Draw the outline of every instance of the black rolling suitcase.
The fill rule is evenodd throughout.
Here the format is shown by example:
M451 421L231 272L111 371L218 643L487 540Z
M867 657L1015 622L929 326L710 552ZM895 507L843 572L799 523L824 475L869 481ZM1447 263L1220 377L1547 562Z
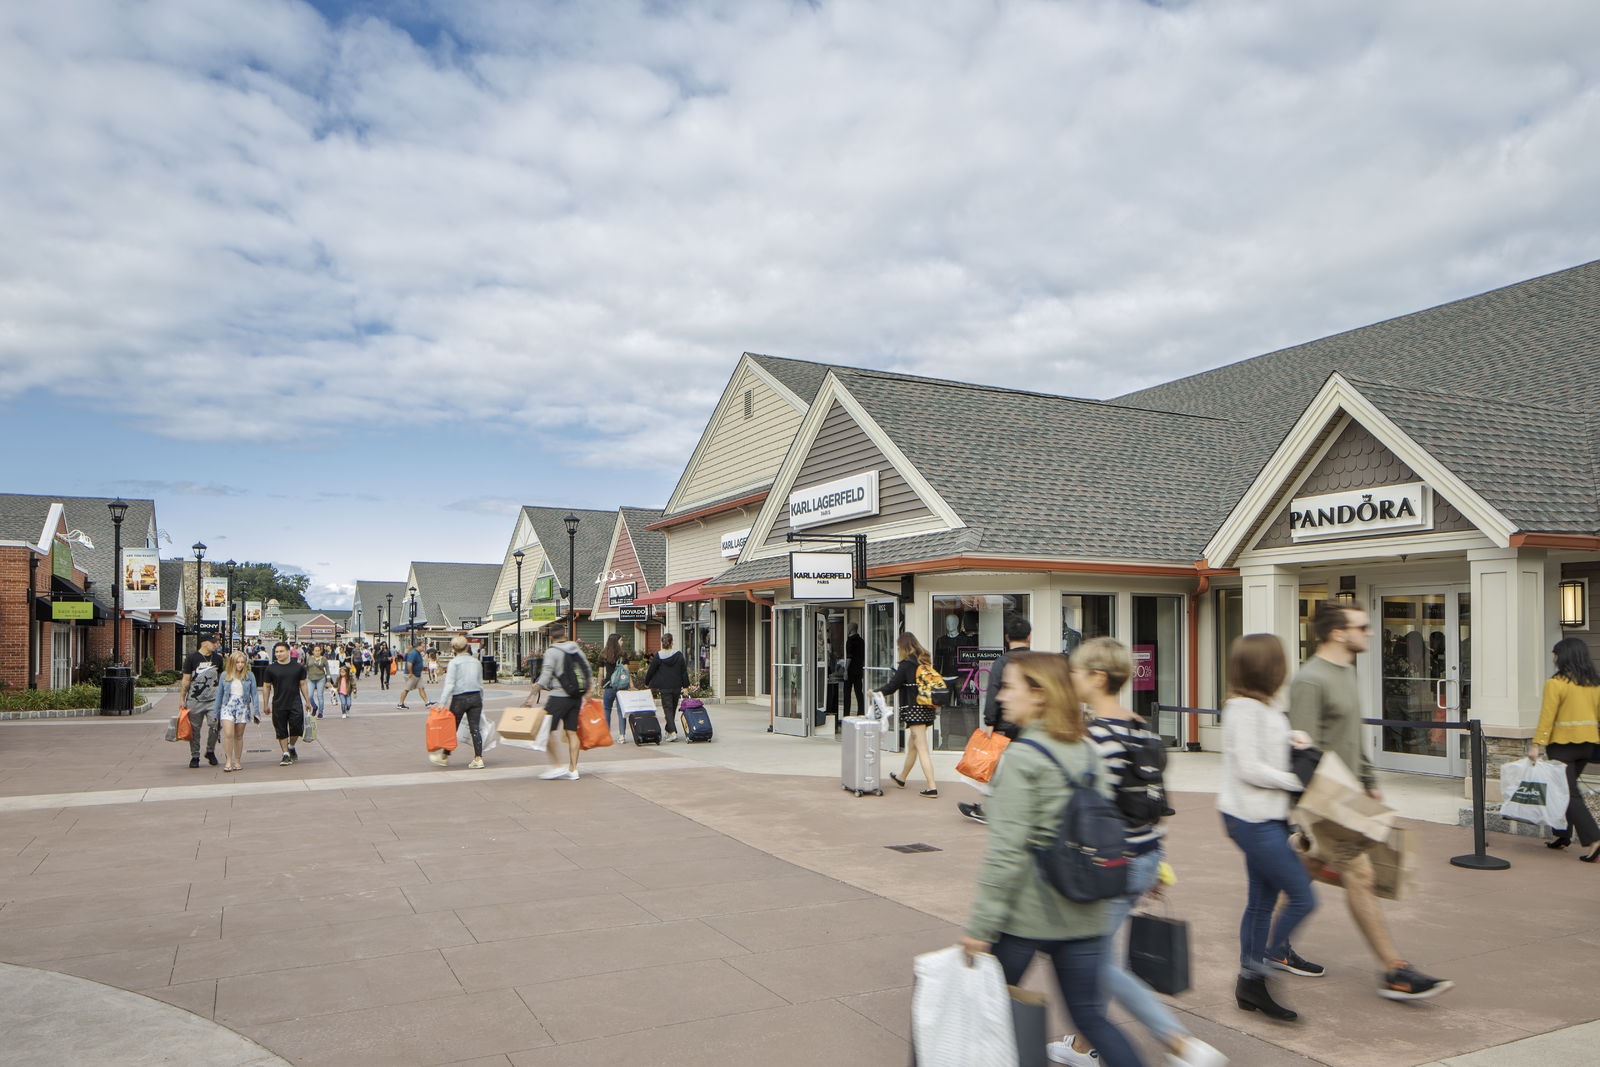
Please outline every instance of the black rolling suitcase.
M629 727L635 744L653 744L660 745L662 741L662 732L659 720L654 711L634 712L627 716Z
M679 709L682 717L686 740L690 742L702 742L712 740L713 734L712 724L702 702L694 698L689 698L682 702Z

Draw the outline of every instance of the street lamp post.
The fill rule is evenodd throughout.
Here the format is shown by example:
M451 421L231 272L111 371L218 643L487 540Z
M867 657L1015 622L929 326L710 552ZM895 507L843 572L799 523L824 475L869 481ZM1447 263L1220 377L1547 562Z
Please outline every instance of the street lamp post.
M226 651L231 652L236 644L234 621L234 606L232 584L237 563L232 559L228 559L225 564L227 568L227 600L228 606Z
M517 578L516 585L510 605L516 614L516 663L513 675L521 671L523 660L522 625L521 599L522 591L522 570L525 554L523 550L519 549L512 554L516 564Z
M392 593L386 593L387 609L386 619L387 621L387 628L386 632L388 645L392 654L394 645L393 640L393 616Z
M567 593L569 630L568 640L577 640L577 623L575 597L575 537L581 519L570 511L563 519L569 538L569 580Z
M414 645L417 641L416 632L417 601L415 591L412 591L409 596L408 625L408 633L409 639Z
M123 624L122 594L125 583L124 568L121 555L121 529L129 504L119 497L107 505L114 528L114 552L113 571L115 578L113 586L114 606L113 664L119 667L123 665L122 633Z
M197 562L196 589L196 612L194 628L196 640L196 652L198 652L200 641L200 630L203 612L202 575L202 564L207 545L197 541L192 547Z

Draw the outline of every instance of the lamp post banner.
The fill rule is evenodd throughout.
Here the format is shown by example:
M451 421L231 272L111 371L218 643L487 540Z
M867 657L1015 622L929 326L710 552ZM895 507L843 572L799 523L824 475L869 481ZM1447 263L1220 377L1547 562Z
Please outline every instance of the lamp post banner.
M226 577L205 577L202 582L202 603L201 622L222 622L226 620L227 589L228 583Z
M244 637L258 637L261 631L262 611L262 602L254 601L243 601Z
M159 554L156 548L124 548L122 554L122 605L125 610L159 610L161 606L159 582Z

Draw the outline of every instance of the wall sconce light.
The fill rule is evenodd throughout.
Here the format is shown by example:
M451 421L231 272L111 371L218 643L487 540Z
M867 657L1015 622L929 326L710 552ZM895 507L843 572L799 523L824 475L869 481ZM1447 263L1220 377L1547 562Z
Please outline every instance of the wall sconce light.
M708 647L714 647L717 642L717 613L715 609L708 610L709 620L709 625L706 637L706 643Z
M1341 575L1339 579L1339 588L1335 599L1341 604L1352 605L1356 604L1356 575Z
M1566 629L1587 629L1587 581L1583 579L1569 579L1559 582L1560 614L1560 625Z

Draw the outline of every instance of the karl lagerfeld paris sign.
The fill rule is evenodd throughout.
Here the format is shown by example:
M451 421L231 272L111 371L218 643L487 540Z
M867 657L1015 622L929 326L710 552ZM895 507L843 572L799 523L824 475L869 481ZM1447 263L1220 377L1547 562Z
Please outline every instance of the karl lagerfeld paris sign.
M878 471L874 469L822 484L800 489L791 493L788 503L791 528L798 529L837 522L850 518L878 514Z
M1431 494L1425 484L1420 482L1304 497L1291 501L1289 515L1291 538L1296 542L1397 532L1425 531L1432 529Z

